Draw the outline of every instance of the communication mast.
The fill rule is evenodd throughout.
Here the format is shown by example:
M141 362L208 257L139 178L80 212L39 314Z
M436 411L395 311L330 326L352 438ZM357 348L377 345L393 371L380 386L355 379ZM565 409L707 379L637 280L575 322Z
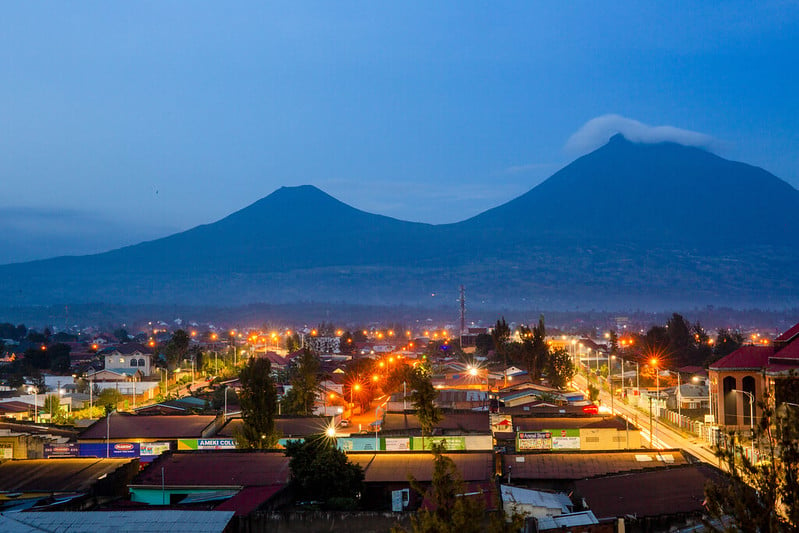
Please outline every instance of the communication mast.
M465 331L465 326L466 322L465 319L466 315L465 296L465 289L462 284L460 287L460 295L459 299L460 309L460 343L463 348L463 338Z

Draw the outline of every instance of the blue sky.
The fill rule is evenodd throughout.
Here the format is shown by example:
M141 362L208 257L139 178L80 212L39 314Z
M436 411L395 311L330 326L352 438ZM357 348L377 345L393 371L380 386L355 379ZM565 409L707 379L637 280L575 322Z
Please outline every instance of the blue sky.
M644 138L698 139L722 156L758 165L799 187L799 83L794 62L799 53L799 4L795 2L553 2L549 3L407 2L390 6L380 2L259 3L145 2L26 3L6 4L0 23L0 202L1 262L100 250L217 220L284 185L313 184L358 208L404 219L435 223L459 221L525 192L618 128L632 128Z

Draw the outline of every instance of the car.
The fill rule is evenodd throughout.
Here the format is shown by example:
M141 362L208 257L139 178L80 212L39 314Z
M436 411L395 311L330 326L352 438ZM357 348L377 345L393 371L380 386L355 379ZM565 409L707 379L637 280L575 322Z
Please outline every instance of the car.
M340 426L345 428L350 426L350 421L346 419L342 419L339 424Z

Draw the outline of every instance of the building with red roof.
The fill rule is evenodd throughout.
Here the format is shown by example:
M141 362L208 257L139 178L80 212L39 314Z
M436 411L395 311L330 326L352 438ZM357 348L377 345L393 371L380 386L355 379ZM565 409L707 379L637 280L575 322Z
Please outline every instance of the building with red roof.
M761 413L758 403L767 395L777 404L784 402L797 403L799 398L785 397L784 384L799 373L799 322L779 336L769 345L745 345L712 364L709 369L711 403L718 424L741 428L748 427L756 423Z

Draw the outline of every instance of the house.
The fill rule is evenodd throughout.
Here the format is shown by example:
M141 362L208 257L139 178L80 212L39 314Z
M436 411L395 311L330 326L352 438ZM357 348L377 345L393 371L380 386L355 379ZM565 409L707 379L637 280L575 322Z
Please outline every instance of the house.
M240 450L236 451L196 452L179 452L163 454L139 474L129 485L132 501L157 506L196 502L216 502L214 509L234 512L236 516L245 516L266 505L283 501L284 493L289 481L289 458L282 452Z
M767 394L776 405L786 402L791 403L799 403L799 399L785 385L796 378L793 374L799 371L799 323L774 339L773 343L766 345L744 345L709 366L709 371L711 406L717 422L724 426L736 428L749 427L757 422L761 413L758 404Z
M137 373L143 376L150 376L154 367L152 359L153 355L151 351L143 345L138 343L127 343L103 350L102 354L105 362L105 369L120 374L124 374L128 376L132 376Z

